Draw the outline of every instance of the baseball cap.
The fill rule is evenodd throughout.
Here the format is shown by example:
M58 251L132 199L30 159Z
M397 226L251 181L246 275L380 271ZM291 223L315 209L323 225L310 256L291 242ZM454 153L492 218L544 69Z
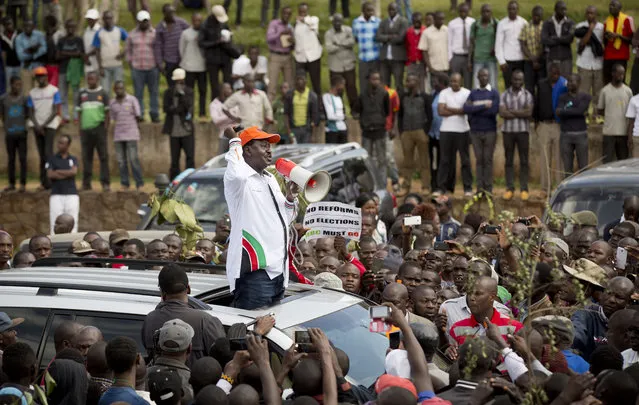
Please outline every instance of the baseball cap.
M45 67L40 66L33 69L33 75L38 76L46 76L48 75L47 71Z
M182 381L178 373L175 369L167 368L159 368L148 374L148 384L151 400L158 404L162 404L166 401L169 403L175 403L175 400L170 400L177 397L181 397Z
M280 135L276 134L270 134L265 132L261 130L256 126L251 127L247 128L239 134L241 141L242 146L253 140L260 140L265 139L272 143L278 143L280 140Z
M212 7L212 13L219 23L224 23L228 21L228 15L227 15L226 11L222 5L216 5Z
M109 242L112 246L112 244L116 244L130 239L129 233L124 229L120 228L113 230L109 236Z
M194 329L188 324L180 319L174 319L164 323L159 332L159 345L162 351L173 353L186 351L191 343L194 335Z
M179 80L184 80L186 76L186 73L184 69L178 68L174 70L173 70L171 79L174 81Z
M386 374L379 377L375 385L375 391L378 395L386 389L394 387L397 387L405 389L411 392L416 398L418 397L416 387L410 380L403 378Z
M141 22L145 20L150 20L151 18L150 14L148 11L144 10L140 10L137 14L136 16L136 20L139 22Z
M94 252L95 250L91 248L91 245L87 242L82 239L78 239L78 240L73 241L71 247L71 252L74 254L78 254Z
M100 16L99 13L100 12L96 9L88 9L85 14L85 18L88 19L98 20Z
M168 294L175 294L183 292L187 289L189 282L186 272L182 267L176 264L170 264L163 267L159 274L158 279L159 286L161 291Z
M0 333L4 332L21 324L24 322L24 318L16 318L12 319L4 312L0 312Z

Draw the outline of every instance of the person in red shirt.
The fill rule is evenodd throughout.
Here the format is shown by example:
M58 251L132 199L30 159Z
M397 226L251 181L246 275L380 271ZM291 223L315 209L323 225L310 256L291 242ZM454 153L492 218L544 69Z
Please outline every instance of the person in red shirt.
M418 12L412 14L412 27L408 28L405 38L405 43L407 54L407 58L406 62L408 75L413 74L418 76L421 86L420 90L424 90L423 88L425 76L425 66L423 62L423 56L422 51L418 50L418 46L422 32L427 28L422 25L422 13Z
M398 134L397 121L397 117L400 107L400 98L398 92L386 85L384 87L388 94L389 98L389 113L386 119L386 131L388 135L387 140L386 155L388 170L388 176L391 180L392 185L395 193L399 192L399 174L394 152L393 140Z
M615 64L620 64L626 69L630 54L630 45L632 41L633 33L631 17L621 12L622 6L620 0L611 0L609 6L609 15L605 21L604 44L604 64L603 71L604 79L604 85L612 82L612 69Z
M497 326L504 340L508 341L508 335L513 335L524 326L519 322L511 319L503 315L498 311L494 309L493 304L497 296L497 281L489 277L484 276L477 279L473 289L468 294L467 302L471 313L470 317L459 321L453 324L449 332L451 343L461 346L468 339L486 335L488 325L488 321Z

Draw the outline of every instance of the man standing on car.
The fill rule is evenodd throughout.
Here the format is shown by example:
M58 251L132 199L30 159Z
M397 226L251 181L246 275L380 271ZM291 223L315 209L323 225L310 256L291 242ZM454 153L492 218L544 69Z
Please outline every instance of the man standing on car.
M229 140L229 151L225 157L228 164L224 179L224 190L232 225L227 255L227 274L230 290L234 295L233 307L250 310L275 304L283 298L285 288L288 284L288 236L291 222L295 217L297 209L297 195L300 189L292 182L288 183L286 196L279 192L279 185L275 177L265 170L272 162L271 144L279 142L281 136L264 132L255 127L250 127L237 134L230 128L223 133Z

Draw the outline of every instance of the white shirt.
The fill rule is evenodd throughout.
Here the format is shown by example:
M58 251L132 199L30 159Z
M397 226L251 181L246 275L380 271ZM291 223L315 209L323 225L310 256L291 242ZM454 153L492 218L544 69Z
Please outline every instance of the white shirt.
M519 41L520 31L528 24L526 20L519 15L515 20L510 20L510 18L506 17L499 22L497 28L495 47L495 55L500 65L504 64L508 61L519 61L525 59Z
M209 104L209 110L212 122L214 123L217 129L219 134L219 138L224 138L224 130L227 128L232 127L236 125L235 121L229 117L224 112L224 107L223 103L218 99L220 98L216 98ZM228 109L232 116L238 116L239 110L237 106Z
M430 64L434 70L441 71L446 71L449 69L448 48L448 27L444 25L438 29L433 24L422 32L418 46L419 51L425 51L428 53L428 57Z
M579 68L590 70L599 70L603 69L603 56L597 58L593 53L590 44L586 44L581 54L577 54L577 59L576 63ZM593 36L595 36L603 46L605 46L603 38L604 30L604 26L601 22L597 22L593 31ZM576 25L575 28L589 27L589 24L586 20ZM581 38L575 38L578 47Z
M267 172L259 174L244 161L240 138L234 138L229 141L229 150L224 158L228 163L224 177L224 192L232 224L227 255L227 275L231 293L235 288L235 283L242 273L262 269L266 271L270 279L283 275L285 288L289 280L287 245L290 226L296 215L297 201L289 203L281 192L280 187L274 176Z
M638 362L639 362L639 353L631 348L628 349L623 351L621 354L623 358L623 364L622 369L626 370L625 369Z
M347 129L345 121L345 114L343 102L342 98L334 95L330 93L325 93L322 98L326 115L326 120L335 122L335 126L338 131L346 131ZM329 123L327 122L327 133Z
M300 63L312 62L320 59L322 52L322 47L319 40L319 18L315 16L306 16L303 21L297 21L294 28L295 48L295 60Z
M390 19L389 20L389 28L392 28L394 23L396 23L398 19L401 16L398 14L396 14L394 18ZM387 46L387 58L388 60L392 60L392 45L389 44L388 48Z
M255 79L256 76L260 74L264 74L264 80L266 85L268 85L268 79L266 78L267 72L267 66L268 62L266 56L259 56L255 67L251 66L250 59L247 55L242 55L232 63L232 75L241 77L249 75ZM233 90L241 89L244 87L242 79L240 77L233 85Z
M451 329L453 324L464 319L469 318L472 314L466 300L466 295L445 301L440 307L439 313L447 313L447 325L446 329L447 333ZM503 315L509 317L512 315L509 308L495 300L493 303L493 307Z
M87 26L84 32L83 39L85 52L88 53L94 50L92 44L96 33L101 27L97 21L92 28ZM92 71L96 71L99 69L97 60L97 56L94 55L89 57L90 65L84 63L85 74Z
M191 27L183 31L180 37L179 45L180 63L180 67L189 72L205 72L206 70L205 58L201 48L198 43L198 38L199 32Z
M634 119L634 125L632 135L635 137L639 137L639 95L636 95L630 100L626 114L626 118Z
M470 93L470 90L463 88L455 92L449 87L440 92L439 99L439 104L446 104L447 107L454 108L462 108L466 101ZM457 115L442 117L442 121L440 129L440 132L454 132L463 133L470 130L469 124L467 119L467 115Z
M468 55L469 51L470 43L471 26L475 19L471 17L466 17L463 21L459 16L448 23L448 57L450 61L455 54L464 55ZM463 39L464 31L466 36L466 48L463 47Z

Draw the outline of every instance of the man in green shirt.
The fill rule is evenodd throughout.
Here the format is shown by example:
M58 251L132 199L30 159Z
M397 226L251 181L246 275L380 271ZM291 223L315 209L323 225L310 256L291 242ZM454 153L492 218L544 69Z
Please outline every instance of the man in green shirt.
M468 69L473 71L473 75L474 79L473 88L478 88L479 86L477 75L480 70L486 68L489 72L489 83L493 89L497 89L497 68L494 48L498 21L493 18L492 7L488 4L484 4L481 9L481 19L473 23L470 30L469 67Z
M76 108L79 113L81 138L83 169L83 190L91 190L93 160L94 150L97 150L100 163L100 181L104 191L110 191L110 177L108 163L107 136L107 129L109 125L109 99L108 92L98 84L98 76L96 72L91 72L87 74L87 87L80 90L78 94Z

